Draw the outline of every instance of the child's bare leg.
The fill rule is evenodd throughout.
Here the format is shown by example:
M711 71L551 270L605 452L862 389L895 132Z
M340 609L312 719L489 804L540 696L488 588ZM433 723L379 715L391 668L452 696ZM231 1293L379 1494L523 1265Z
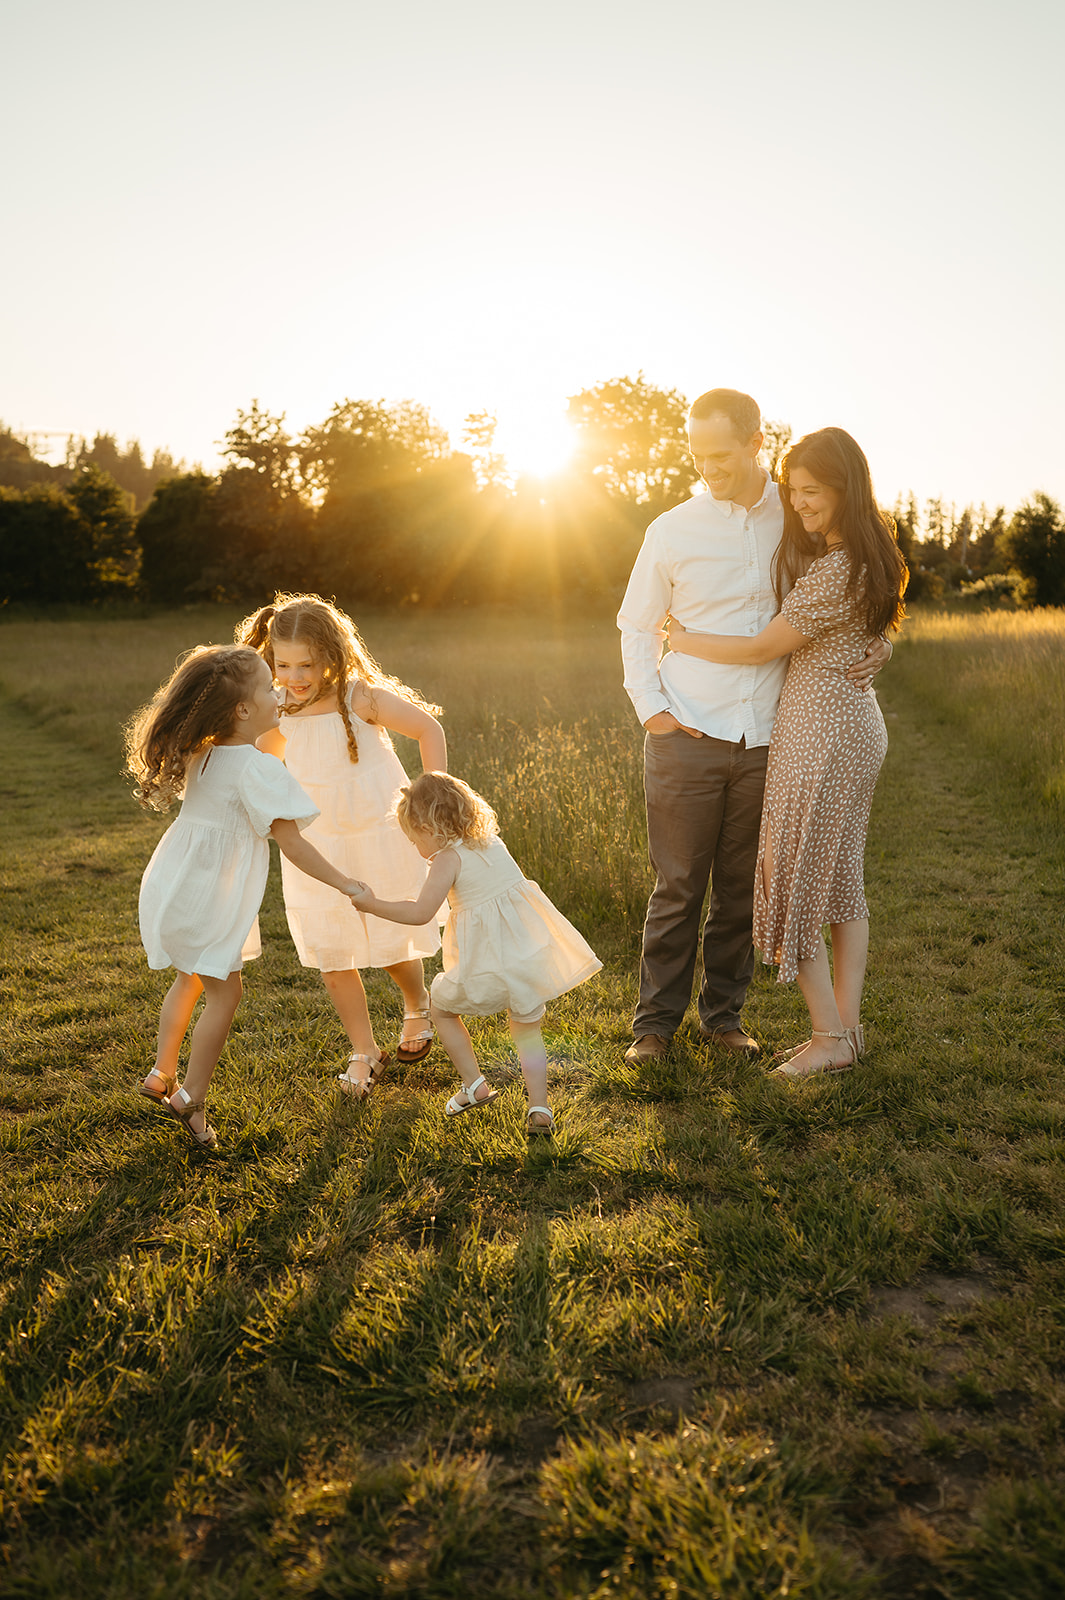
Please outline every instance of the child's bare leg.
M464 1088L469 1092L469 1087L481 1074L476 1058L469 1033L459 1016L442 1011L434 1004L431 1008L432 1018L442 1045L461 1078ZM492 1092L486 1082L482 1083L474 1093L474 1098L479 1101L487 1098Z
M201 977L205 1004L192 1032L188 1065L182 1087L189 1100L195 1103L204 1102L219 1058L242 994L242 976L238 970L224 979ZM201 1138L206 1130L206 1121L202 1113L195 1113L189 1124ZM175 1110L183 1109L184 1103L173 1095L170 1102Z
M424 979L424 968L421 959L414 958L384 968L401 992L405 1013L428 1012L430 999ZM414 1043L416 1035L426 1028L427 1020L416 1016L411 1016L404 1019L400 1043Z
M176 1080L180 1049L194 1009L202 991L202 985L198 976L178 972L165 997L160 1011L155 1066L144 1079L144 1086L156 1095ZM162 1089L158 1082L163 1079Z
M349 1039L352 1051L367 1055L374 1061L382 1055L375 1042L362 979L358 969L323 971L322 978Z
M546 1049L539 1020L532 1022L520 1020L511 1015L509 1019L510 1029L523 1074L529 1105L543 1107L548 1106L547 1065ZM538 1110L530 1114L530 1121L537 1126L551 1127L551 1117Z

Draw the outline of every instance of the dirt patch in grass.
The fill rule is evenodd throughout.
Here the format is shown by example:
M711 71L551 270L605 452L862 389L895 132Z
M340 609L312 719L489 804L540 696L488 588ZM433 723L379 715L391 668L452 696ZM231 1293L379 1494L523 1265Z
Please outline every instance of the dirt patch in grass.
M952 1275L926 1271L906 1286L876 1286L871 1290L872 1315L879 1318L906 1316L924 1327L935 1327L945 1315L966 1310L993 1297L995 1291L988 1273L980 1272Z

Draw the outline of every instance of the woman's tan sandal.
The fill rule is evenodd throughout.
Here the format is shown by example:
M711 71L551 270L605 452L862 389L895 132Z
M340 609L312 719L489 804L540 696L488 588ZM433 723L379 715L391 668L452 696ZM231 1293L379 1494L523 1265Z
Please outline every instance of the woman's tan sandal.
M555 1132L555 1123L553 1114L548 1106L535 1105L528 1107L526 1131L528 1139L533 1139L541 1137L552 1138ZM534 1113L544 1114L549 1120L545 1123L531 1121Z
M144 1081L138 1087L137 1093L161 1106L167 1105L170 1097L176 1090L176 1077L165 1074L158 1068L154 1066L148 1072ZM149 1086L148 1080L154 1077L165 1087L161 1092Z
M456 1092L447 1102L444 1109L447 1116L455 1117L474 1109L481 1109L499 1098L499 1091L492 1090L480 1100L476 1096L476 1089L487 1082L482 1073L468 1085Z
M798 1079L848 1070L858 1061L860 1052L856 1036L860 1033L860 1029L847 1029L840 1033L813 1029L810 1044L815 1039L820 1038L832 1040L838 1043L844 1040L851 1053L851 1059L842 1063L827 1063L811 1066L796 1063L795 1057L783 1062L772 1070L769 1075L792 1079Z
M180 1109L176 1108L171 1101L167 1102L170 1113L181 1124L192 1143L199 1148L214 1148L218 1143L216 1130L207 1123L205 1101L193 1102L182 1086L175 1090L175 1097L180 1097L184 1103ZM191 1127L191 1118L198 1112L204 1115L204 1132L201 1136Z
M405 1039L401 1039L395 1050L396 1060L404 1064L413 1064L425 1058L431 1051L435 1034L431 1025ZM412 1020L429 1020L430 1011L426 1008L417 1010L404 1012L404 1022Z
M337 1084L346 1093L358 1098L364 1098L369 1095L379 1080L388 1062L387 1054L375 1059L367 1054L353 1051L349 1055L345 1071L336 1077ZM365 1076L351 1077L351 1067L357 1063L365 1063L368 1070Z

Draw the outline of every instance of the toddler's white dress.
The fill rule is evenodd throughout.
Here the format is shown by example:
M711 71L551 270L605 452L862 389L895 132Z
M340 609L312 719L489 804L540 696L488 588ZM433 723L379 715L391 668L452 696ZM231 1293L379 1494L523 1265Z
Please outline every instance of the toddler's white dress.
M443 971L430 986L433 1002L448 1012L463 1016L490 1015L506 1009L519 1018L533 1018L547 1002L590 978L602 965L582 936L550 901L536 883L525 878L501 839L494 837L481 847L459 842L450 846L460 857L459 873L448 895L450 913L443 935Z
M392 807L407 777L385 728L366 723L349 708L359 753L358 763L352 763L341 713L282 716L286 767L305 789L320 813L306 834L327 859L351 877L369 883L377 896L388 901L416 899L424 885L428 865L400 829ZM413 928L367 915L352 916L350 904L282 858L282 879L287 920L302 965L328 971L388 966L434 954L440 947L440 930L436 920Z
M275 819L293 820L303 831L318 813L315 806L281 762L250 745L212 746L190 763L179 815L158 843L142 878L139 901L141 935L150 968L157 971L172 965L184 973L224 979L261 952L257 918L269 870L268 833ZM356 924L359 920L354 908L335 890L330 891Z

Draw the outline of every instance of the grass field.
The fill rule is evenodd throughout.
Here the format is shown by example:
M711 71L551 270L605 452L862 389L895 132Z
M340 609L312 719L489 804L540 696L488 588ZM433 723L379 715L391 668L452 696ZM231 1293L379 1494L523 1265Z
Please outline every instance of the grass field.
M230 637L233 615L206 610L127 620L11 621L0 627L0 718L4 741L0 1277L0 1588L14 1597L342 1597L858 1597L1041 1600L1065 1591L1065 1100L1061 909L1065 791L1065 616L914 617L880 686L892 745L875 804L866 874L874 921L866 1011L869 1063L842 1078L787 1087L681 1036L671 1059L637 1074L624 1068L646 891L638 731L620 687L615 631L604 621L566 629L489 614L365 618L366 638L386 667L445 704L453 769L493 799L510 849L598 948L604 973L549 1009L547 1032L560 1133L552 1149L526 1148L519 1077L504 1026L474 1025L475 1043L504 1097L490 1113L444 1122L452 1071L440 1050L357 1105L330 1093L345 1045L316 975L299 968L286 933L275 863L262 919L266 954L246 971L245 997L211 1093L220 1153L200 1156L132 1091L146 1067L165 976L147 972L135 929L137 879L165 822L139 813L120 774L118 726L193 642ZM746 1020L769 1048L798 1037L801 999L759 970ZM369 982L379 1038L393 1039L399 1018L390 985Z

